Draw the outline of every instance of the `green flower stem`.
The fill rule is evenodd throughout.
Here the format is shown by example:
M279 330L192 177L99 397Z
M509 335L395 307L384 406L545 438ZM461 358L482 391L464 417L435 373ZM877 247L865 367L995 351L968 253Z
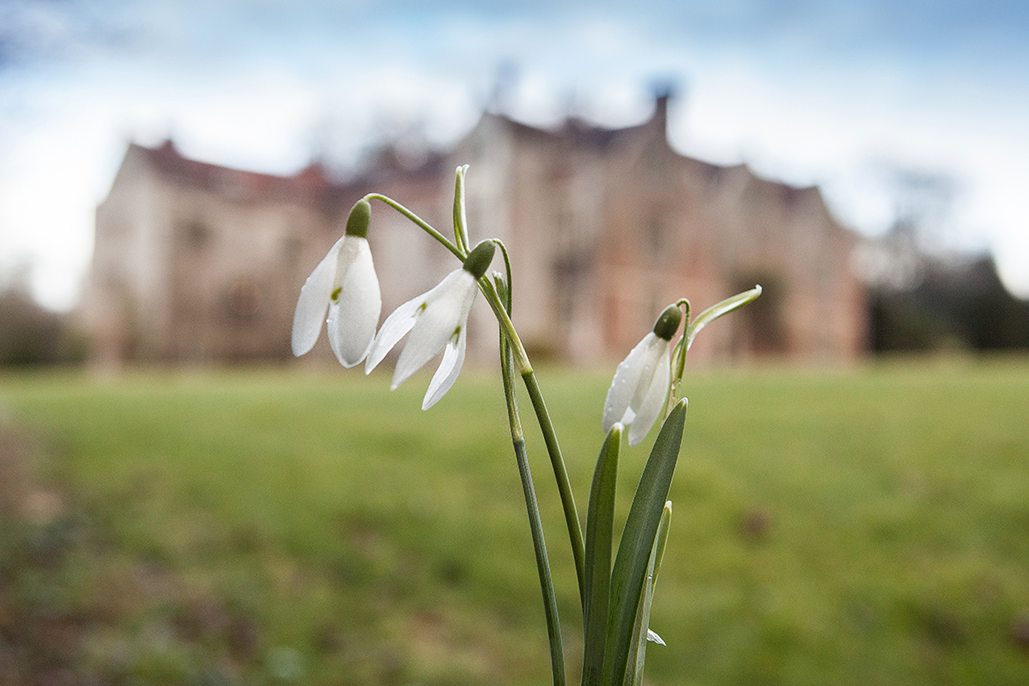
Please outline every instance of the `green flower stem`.
M530 526L533 545L543 597L545 616L548 630L554 686L565 686L566 682L564 654L556 596L545 542L543 529L528 461L524 437L518 412L513 366L513 358L507 339L501 336L501 364L504 389L514 450L521 480Z
M502 335L510 344L510 349L514 359L514 364L520 374L532 373L532 367L524 347L519 337L505 306L505 299L500 296L495 287L486 277L481 277L479 281L480 290L493 311L499 323Z
M531 369L527 372L523 372L522 377L534 408L552 464L562 503L576 570L581 602L585 605L584 584L584 545L583 536L566 467L558 444L555 430L534 373Z
M457 168L456 172L453 217L456 244L462 250L466 251L470 250L469 242L467 232L466 209L464 191L464 178L469 165L462 165Z
M672 372L668 398L666 400L663 416L665 420L679 398L679 390L684 370L688 348L685 334L690 324L691 308L690 300L684 298L677 301L676 305L683 308L683 325L684 333L674 348L671 358Z
M512 290L513 286L512 277L512 267L509 253L504 243L499 239L493 239L495 243L500 249L504 260L506 275L506 284L502 299L506 312L510 318L512 308Z
M422 229L445 247L460 260L463 262L467 257L467 253L463 251L451 242L438 231L410 210L394 200L386 196L376 193L372 193L365 196L364 200L378 200L391 207L403 215Z
M480 288L500 322L501 330L525 384L542 432L557 484L568 531L576 571L581 603L585 604L584 587L584 544L583 535L566 466L560 448L554 426L526 352L503 304L503 300L492 283L488 279L480 278Z

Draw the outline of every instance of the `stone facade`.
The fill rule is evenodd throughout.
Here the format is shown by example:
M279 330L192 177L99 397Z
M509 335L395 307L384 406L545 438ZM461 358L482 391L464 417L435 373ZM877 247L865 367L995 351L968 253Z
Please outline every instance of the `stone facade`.
M865 353L865 289L850 266L856 238L833 220L817 188L798 188L758 178L746 166L720 167L679 155L666 142L667 97L660 97L651 118L639 126L610 131L571 118L555 130L540 130L488 112L454 150L411 170L385 155L360 178L343 184L330 182L316 165L288 178L223 168L183 158L170 143L154 149L131 145L109 195L97 209L95 255L83 309L94 334L95 359L116 363L124 360L198 362L290 358L289 337L293 307L304 279L342 232L350 206L368 191L393 197L445 233L450 232L455 167L467 163L468 217L471 240L498 236L510 249L514 271L514 319L527 346L538 356L584 364L619 359L650 329L659 311L682 296L690 299L696 311L760 282L766 292L757 302L705 331L691 351L691 364L764 357L836 363L854 360ZM375 202L369 235L383 291L384 313L431 286L458 263L388 206ZM469 359L493 359L497 333L487 306L478 301L470 326ZM323 335L310 360L332 359Z

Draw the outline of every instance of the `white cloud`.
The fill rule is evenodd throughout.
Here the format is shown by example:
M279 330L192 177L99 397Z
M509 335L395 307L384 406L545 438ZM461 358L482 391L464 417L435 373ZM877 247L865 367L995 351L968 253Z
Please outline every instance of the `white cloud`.
M264 27L257 40L243 36L227 42L239 51L219 60L217 26L180 40L176 31L191 27L184 13L157 2L163 13L153 49L134 60L97 59L78 68L55 69L33 81L6 82L25 113L19 120L7 108L0 171L0 254L9 263L25 257L36 261L36 292L47 305L71 305L91 249L93 210L105 193L129 138L152 144L172 133L187 154L219 163L288 174L306 162L318 125L332 127L338 151L354 156L374 135L384 117L398 126L424 124L436 145L451 142L473 124L504 59L518 59L520 74L513 114L543 125L563 115L573 94L578 112L610 126L627 126L649 115L651 78L683 77L683 99L673 108L672 141L684 152L722 164L746 161L760 173L798 184L820 183L844 222L872 233L883 230L892 219L890 200L869 170L869 161L886 158L900 164L952 173L962 184L949 231L960 241L989 240L1008 285L1029 296L1029 210L1023 189L1029 184L1029 90L1016 72L1001 70L987 78L964 72L936 72L929 66L876 59L873 51L848 63L784 60L751 51L741 42L708 43L688 39L689 33L628 20L632 13L605 14L599 9L496 21L485 14L434 15L430 26L411 14L399 22L347 25L349 17L375 15L367 4L350 5L304 42L304 22L284 27L281 42L268 42L276 27ZM330 40L344 24L354 30Z
M1006 284L1018 294L1029 297L1029 197L1023 192L1029 182L1029 101L989 83L969 84L963 81L914 82L906 75L894 72L837 70L834 84L819 83L817 70L800 80L759 69L747 61L728 61L698 74L675 137L681 148L702 158L725 164L748 162L758 173L798 184L820 183L835 211L846 224L871 234L882 233L894 219L891 190L874 167L877 162L950 176L957 182L958 192L947 225L935 228L938 235L957 249L994 249Z

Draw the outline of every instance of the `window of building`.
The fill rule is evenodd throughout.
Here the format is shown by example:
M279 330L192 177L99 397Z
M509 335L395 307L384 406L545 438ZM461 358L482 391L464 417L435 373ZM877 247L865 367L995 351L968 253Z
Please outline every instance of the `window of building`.
M647 240L650 251L653 255L658 255L664 251L666 247L667 237L666 219L663 213L656 213L650 216L647 226Z
M297 265L300 259L302 251L302 241L297 235L287 235L281 241L281 255L285 264L291 267Z
M226 297L226 303L229 311L234 318L240 320L247 320L255 318L261 309L262 297L260 288L256 282L248 278L241 278L236 280L230 285Z
M733 346L736 352L754 356L780 356L790 354L790 339L783 312L783 303L787 289L784 280L768 273L760 273L736 280L736 293L752 288L756 284L761 284L763 289L762 296L733 315L736 325Z
M211 231L203 222L196 220L185 225L182 231L182 235L185 245L194 250L201 251L208 247L211 240Z

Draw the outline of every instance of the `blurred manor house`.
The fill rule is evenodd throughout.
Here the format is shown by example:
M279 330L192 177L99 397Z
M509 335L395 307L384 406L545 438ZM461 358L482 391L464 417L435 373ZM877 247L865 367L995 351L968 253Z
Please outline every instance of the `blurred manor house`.
M620 359L646 334L665 305L689 297L695 312L759 282L766 290L760 300L703 332L690 354L691 365L768 356L798 361L843 362L862 355L866 345L866 291L850 266L857 239L832 218L817 187L798 188L756 177L746 166L718 166L680 155L669 147L666 128L669 97L659 96L650 119L637 126L611 130L570 118L556 129L540 130L488 112L453 150L408 167L387 151L354 180L334 182L315 164L288 178L232 169L184 158L170 141L154 149L131 144L107 197L97 208L94 258L82 306L97 362L154 361L178 363L289 359L293 309L303 281L341 234L351 205L369 191L391 196L446 234L452 234L454 168L467 162L468 223L472 241L497 236L509 247L513 264L514 320L531 354L583 364ZM374 202L369 236L383 293L383 314L432 286L458 263L453 256L388 206ZM492 359L498 328L480 297L469 327L469 359ZM333 360L324 334L305 365ZM499 252L493 269L503 270Z

